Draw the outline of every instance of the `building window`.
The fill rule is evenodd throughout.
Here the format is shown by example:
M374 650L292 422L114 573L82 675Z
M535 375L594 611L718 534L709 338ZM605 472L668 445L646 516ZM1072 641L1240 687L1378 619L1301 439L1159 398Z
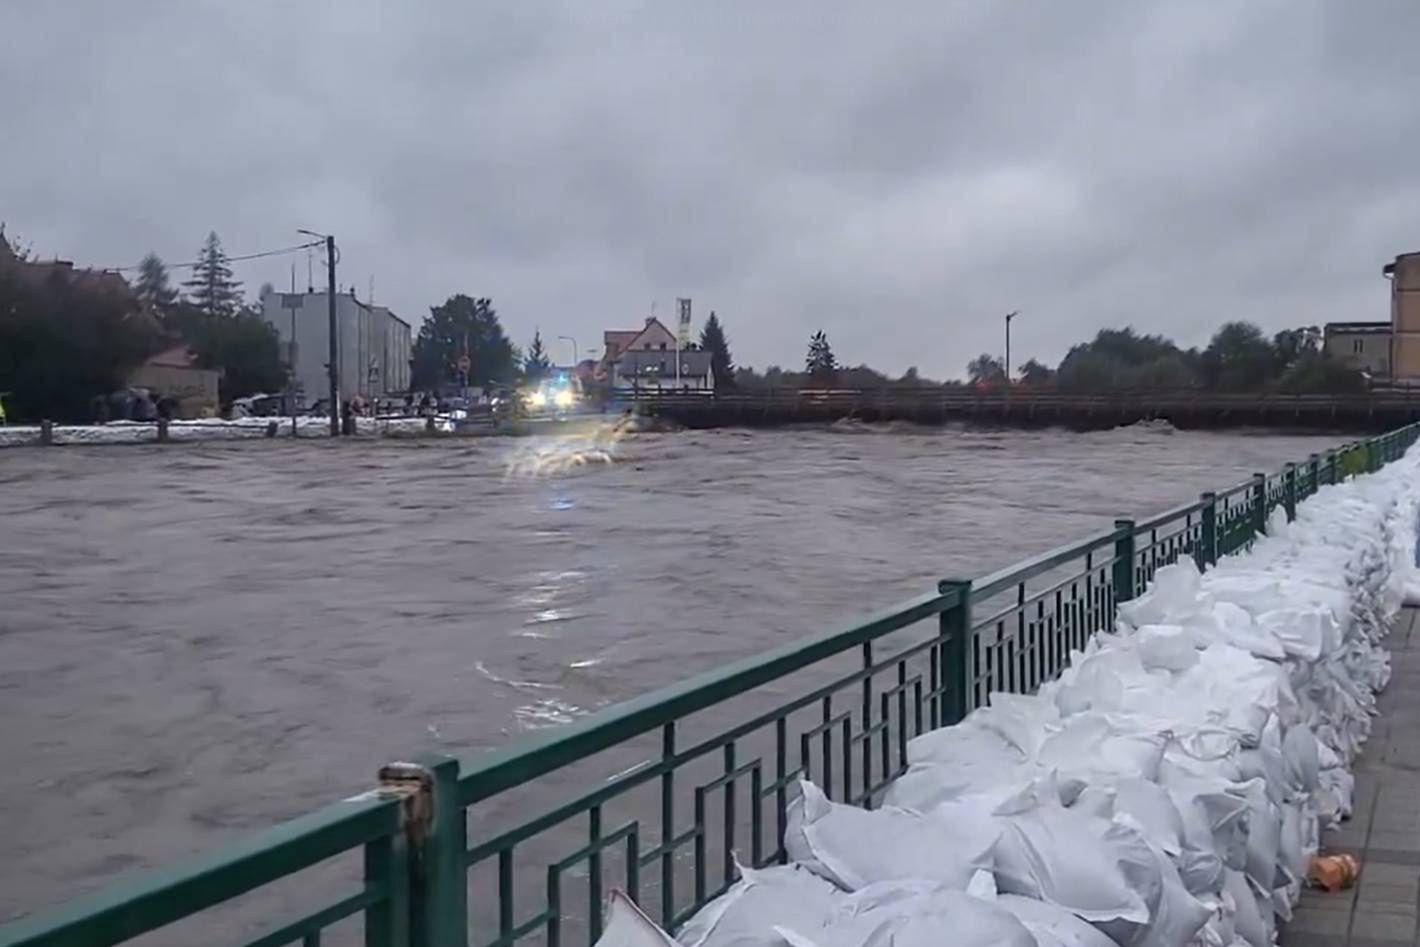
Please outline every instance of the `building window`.
M1364 339L1357 339L1353 340L1353 353L1358 354L1363 353L1364 347Z
M667 345L664 341L659 344L659 349L664 352L667 348Z

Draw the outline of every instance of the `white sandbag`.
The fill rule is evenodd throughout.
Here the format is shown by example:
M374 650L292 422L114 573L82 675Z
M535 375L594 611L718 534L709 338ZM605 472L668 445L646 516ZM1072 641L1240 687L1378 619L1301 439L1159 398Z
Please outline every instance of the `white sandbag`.
M1015 915L992 901L944 886L912 881L874 884L846 898L831 923L809 935L780 924L774 927L792 947L940 947L946 938L956 947L1038 947L1033 936Z
M802 781L800 797L790 804L785 833L785 845L788 855L849 892L876 882L915 879L941 882L963 890L977 870L991 867L993 851L1001 832L986 810L974 818L932 818L913 811L884 806L872 811L832 802L813 783Z
M1213 914L1213 908L1193 896L1184 883L1172 860L1158 850L1153 852L1160 878L1158 897L1150 904L1151 914L1150 921L1139 935L1131 941L1130 947L1186 947Z
M1277 865L1282 825L1282 817L1278 807L1267 797L1266 788L1259 780L1247 784L1247 797L1249 801L1246 873L1259 890L1270 892L1276 887Z
M1067 947L1116 947L1115 942L1098 929L1066 909L1034 899L1012 894L999 894L994 902L1009 911L1027 927L1036 938L1039 947L1042 933Z
M1199 616L1190 626L1200 643L1216 642L1229 644L1262 658L1280 661L1286 656L1286 651L1275 635L1257 626L1251 614L1241 607L1230 602L1220 601L1214 603L1209 611Z
M704 906L676 932L676 940L684 947L778 947L782 939L772 931L776 923L804 933L816 931L832 919L845 894L830 882L799 865L791 864L760 869L738 866L740 878L727 892Z
M1224 890L1231 898L1236 907L1233 920L1237 935L1253 947L1271 947L1274 926L1270 895L1265 900L1265 905L1259 905L1259 897L1242 873L1230 869L1225 872Z
M1321 766L1320 759L1320 748L1316 739L1310 729L1302 725L1290 727L1283 740L1282 753L1288 783L1295 790L1302 793L1311 793L1318 787Z
M1182 559L1177 563L1160 568L1156 571L1151 584L1144 594L1132 600L1120 603L1118 607L1119 617L1133 627L1174 623L1193 614L1198 607L1201 596L1200 574L1192 560Z
M1167 788L1182 821L1184 844L1190 850L1215 852L1227 867L1242 870L1246 864L1248 832L1247 816L1249 809L1248 800L1227 791L1228 782L1211 782L1204 780L1174 778Z
M676 942L648 917L621 891L615 890L610 894L605 929L594 947L679 947Z
M1060 906L1091 922L1118 920L1144 924L1150 915L1142 898L1130 886L1119 866L1121 852L1108 838L1111 823L1062 808L1043 807L1029 813L1003 818L1000 840L995 849L995 875L1000 891L1031 897Z
M1165 739L1159 734L1119 732L1105 716L1097 713L1082 713L1065 719L1060 729L1041 739L1036 761L1046 768L1072 775L1155 779L1165 750Z
M1314 662L1324 654L1332 653L1341 646L1341 632L1336 620L1329 611L1319 607L1305 608L1288 607L1271 610L1257 615L1256 624L1261 631L1270 634L1280 642L1287 655L1306 662Z
M964 722L956 725L938 728L917 736L907 742L907 759L909 766L921 764L985 765L989 762L1005 766L1025 762L1025 755L998 732Z
M1175 866L1186 889L1192 894L1198 897L1208 896L1221 890L1225 868L1222 858L1215 851L1186 848L1175 859Z
M1193 633L1180 625L1153 624L1140 627L1136 633L1137 645L1141 661L1146 668L1174 671L1185 671L1199 661Z
M1119 820L1129 820L1151 845L1170 856L1178 856L1183 850L1183 825L1182 818L1172 798L1165 788L1153 782L1141 778L1137 779L1120 779L1113 784L1115 794L1114 817Z
M968 725L984 729L998 735L1027 758L1034 759L1047 729L1060 723L1060 714L1054 704L1036 695L1024 695L1005 692L994 692L989 695L989 705L973 712L966 721Z

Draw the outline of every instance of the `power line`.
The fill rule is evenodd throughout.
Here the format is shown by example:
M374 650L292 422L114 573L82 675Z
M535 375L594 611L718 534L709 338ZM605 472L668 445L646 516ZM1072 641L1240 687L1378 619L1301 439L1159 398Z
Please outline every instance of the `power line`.
M226 262L239 262L297 252L324 245L324 241L313 241L294 246L248 254L233 256L223 255L222 259ZM193 268L205 264L204 260L171 264L163 264L169 269ZM141 268L141 264L131 266L108 268L108 272L122 272L135 271Z

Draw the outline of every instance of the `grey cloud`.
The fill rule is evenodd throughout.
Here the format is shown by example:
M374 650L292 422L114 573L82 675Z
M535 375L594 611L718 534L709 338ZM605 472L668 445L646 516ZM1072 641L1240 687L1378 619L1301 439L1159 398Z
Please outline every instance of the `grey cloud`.
M721 312L740 362L798 364L809 332L825 327L843 360L955 376L976 351L999 348L1001 312L1021 308L1017 352L1053 359L1100 327L1128 323L1197 345L1224 318L1252 318L1271 330L1308 321L1386 317L1382 262L1420 244L1415 226L1418 62L1411 49L1420 7L1398 0L1349 5L1313 0L1224 3L748 3L303 4L70 0L62 4L6 4L0 36L1 219L38 249L97 265L133 262L149 249L182 260L215 227L232 253L288 244L297 226L335 231L342 242L342 277L413 317L456 290L491 295L517 341L537 327L593 344L604 327L636 324L655 298L666 313L678 294ZM247 283L289 280L289 260L243 266Z

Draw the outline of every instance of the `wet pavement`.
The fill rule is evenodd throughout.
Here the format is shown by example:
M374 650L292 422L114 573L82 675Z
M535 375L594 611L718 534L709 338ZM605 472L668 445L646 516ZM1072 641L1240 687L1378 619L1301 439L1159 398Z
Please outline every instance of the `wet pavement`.
M1407 947L1417 942L1417 907L1420 903L1420 626L1420 610L1405 609L1386 643L1391 652L1392 679L1378 701L1379 716L1355 768L1356 781L1353 818L1322 837L1323 851L1351 852L1361 860L1361 874L1354 888L1334 893L1309 888L1279 940L1286 947Z

